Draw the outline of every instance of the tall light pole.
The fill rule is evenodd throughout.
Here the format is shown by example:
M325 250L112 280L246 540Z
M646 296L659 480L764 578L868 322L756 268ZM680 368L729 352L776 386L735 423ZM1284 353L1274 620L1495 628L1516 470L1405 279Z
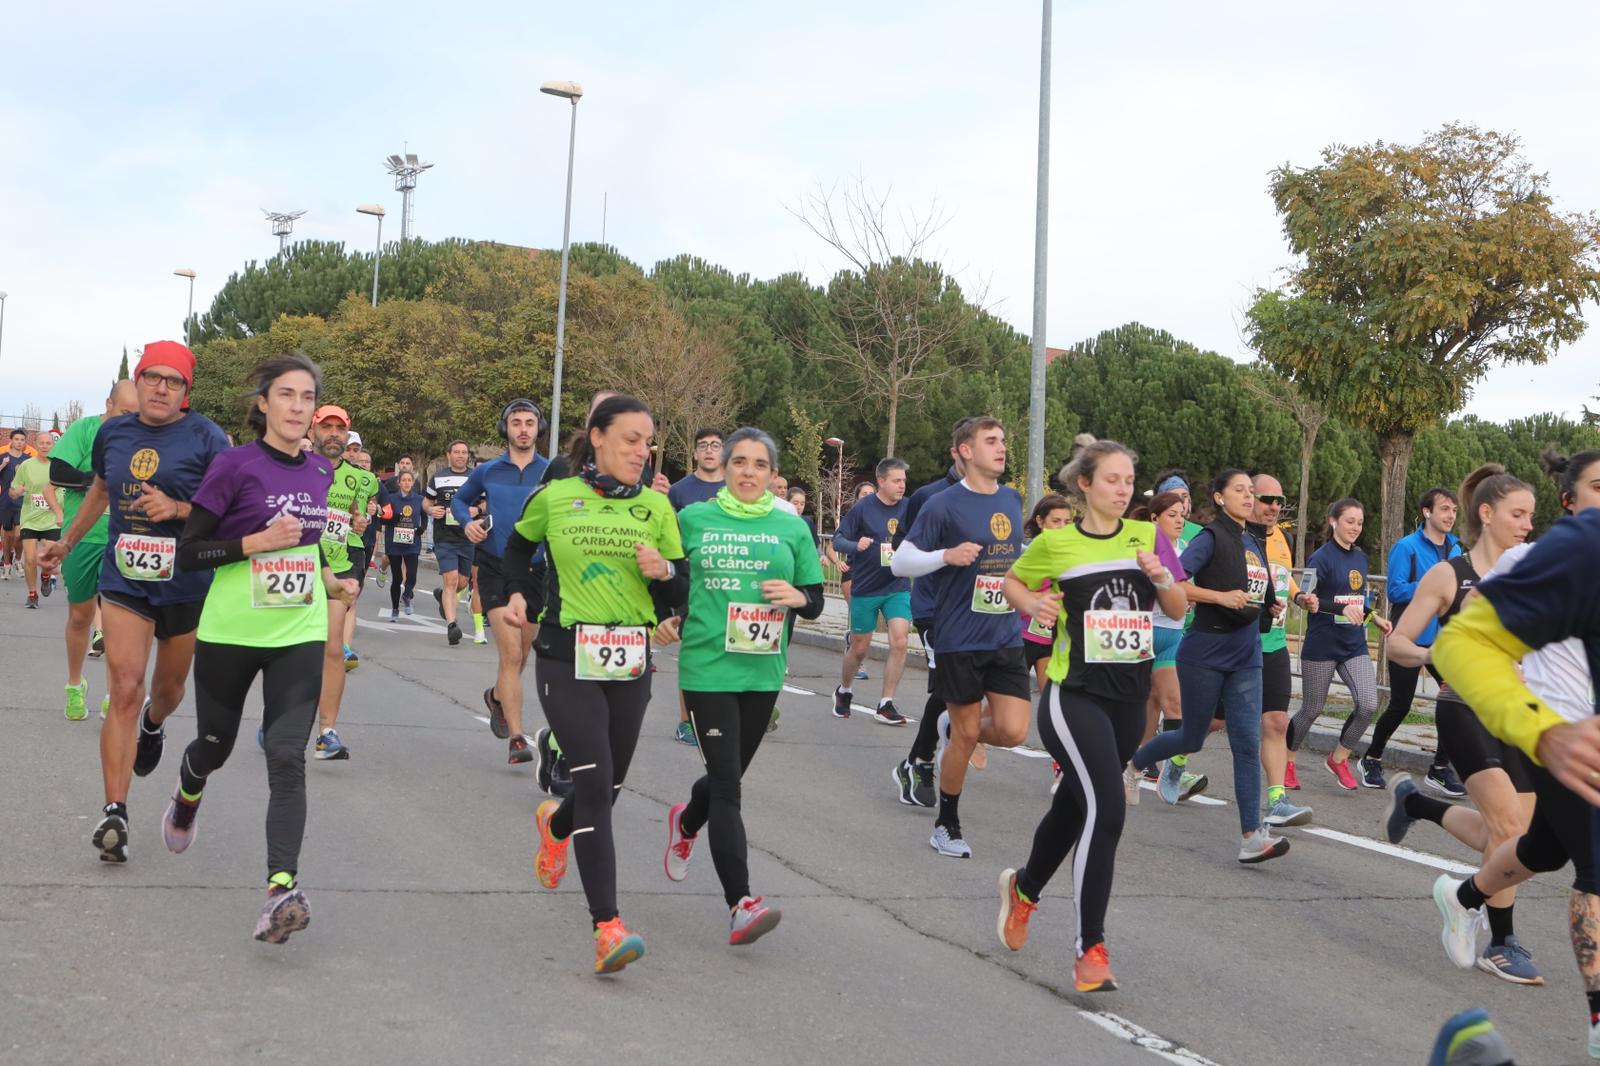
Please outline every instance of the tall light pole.
M385 214L385 209L382 205L370 204L358 205L357 212L377 217L377 238L375 252L371 305L376 308L378 301L379 267L381 257L381 241L382 225Z
M173 271L173 275L187 278L189 282L188 313L185 322L185 346L190 347L190 325L192 317L194 282L197 273L191 268L180 268Z
M432 168L434 164L420 161L416 154L408 152L402 155L393 153L385 161L385 169L395 177L395 189L402 192L402 244L410 239L413 221L413 198L418 176L423 172Z
M8 296L6 292L0 290L0 350L3 350L3 330L5 302Z
M553 460L559 447L560 413L563 373L564 330L570 245L570 223L575 142L576 107L583 94L581 84L571 81L549 81L540 86L542 93L567 99L571 105L571 113L562 252L560 275L549 438L548 443L549 457Z
M1046 355L1048 236L1050 83L1051 57L1052 0L1043 0L1038 147L1036 188L1036 219L1034 297L1031 358L1027 489L1030 506L1042 498L1044 484L1046 401Z
M265 209L261 209L267 220L271 222L273 235L278 237L280 243L279 252L280 256L286 252L294 221L307 214L305 210L299 210L288 212L275 212Z
M825 439L825 445L838 448L835 509L835 520L834 531L837 532L842 518L843 447L844 441L836 436Z

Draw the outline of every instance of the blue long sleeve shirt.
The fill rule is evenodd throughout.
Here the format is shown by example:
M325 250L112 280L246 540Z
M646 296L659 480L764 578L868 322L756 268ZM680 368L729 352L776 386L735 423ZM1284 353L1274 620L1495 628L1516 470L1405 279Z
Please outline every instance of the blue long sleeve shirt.
M1386 569L1386 595L1391 608L1389 618L1396 622L1413 598L1421 579L1432 566L1461 554L1459 541L1454 534L1447 534L1444 545L1433 544L1420 528L1396 542L1389 553ZM1432 646L1438 632L1438 619L1432 619L1416 641L1420 647Z
M549 460L535 454L526 466L520 468L511 462L508 453L475 467L451 501L451 512L461 526L465 527L473 518L470 508L486 498L490 514L493 518L488 538L478 549L503 559L506 545L527 499L539 485ZM542 557L542 551L535 556L536 561Z

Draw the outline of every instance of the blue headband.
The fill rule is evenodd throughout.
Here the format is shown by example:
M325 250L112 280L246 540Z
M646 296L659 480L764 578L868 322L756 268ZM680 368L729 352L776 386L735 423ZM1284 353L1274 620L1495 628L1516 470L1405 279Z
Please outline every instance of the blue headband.
M1158 494L1169 491L1180 489L1187 491L1188 486L1184 479L1176 475L1172 475L1157 485L1156 490Z

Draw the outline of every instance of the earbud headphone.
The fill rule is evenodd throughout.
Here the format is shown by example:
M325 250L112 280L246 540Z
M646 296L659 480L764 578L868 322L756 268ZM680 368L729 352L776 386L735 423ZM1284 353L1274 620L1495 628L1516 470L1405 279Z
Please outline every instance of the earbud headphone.
M510 414L520 411L530 411L535 414L538 421L543 422L542 412L532 400L525 398L518 398L507 404L500 415L498 422L498 431L503 440L509 440L509 433L508 422Z

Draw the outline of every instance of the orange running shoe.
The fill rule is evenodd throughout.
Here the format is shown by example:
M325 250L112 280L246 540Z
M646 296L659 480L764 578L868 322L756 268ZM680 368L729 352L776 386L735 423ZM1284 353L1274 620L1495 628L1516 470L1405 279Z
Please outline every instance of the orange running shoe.
M618 917L598 924L594 933L596 948L595 974L606 974L618 972L627 965L643 956L645 947L642 937L628 931Z
M1107 950L1103 942L1092 946L1077 960L1075 967L1075 983L1077 992L1113 991L1119 989L1116 980L1110 969Z
M998 885L1001 900L998 922L998 934L1002 943L1011 951L1020 951L1025 945L1028 934L1028 922L1037 905L1021 896L1017 889L1017 875L1015 870L1007 868L1001 872Z
M551 818L560 805L557 800L546 800L536 808L535 820L539 838L539 845L535 855L535 873L540 884L547 889L556 889L560 884L567 870L568 840L558 840L551 835L549 826Z

